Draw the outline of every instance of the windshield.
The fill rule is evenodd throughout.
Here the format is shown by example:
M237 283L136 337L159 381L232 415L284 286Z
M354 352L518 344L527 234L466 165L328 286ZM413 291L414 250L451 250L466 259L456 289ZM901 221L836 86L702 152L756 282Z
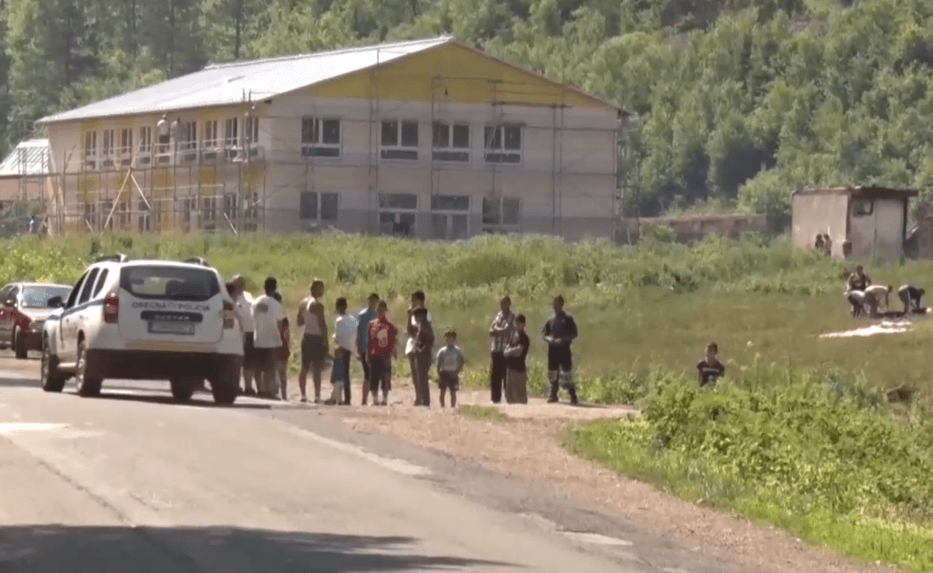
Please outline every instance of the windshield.
M135 266L122 269L120 285L122 289L127 291L139 298L180 300L191 301L204 301L220 293L220 285L215 272L206 269L154 266Z
M22 308L42 309L47 308L49 299L56 296L60 296L63 300L67 299L72 287L62 286L27 286L23 288L22 299Z

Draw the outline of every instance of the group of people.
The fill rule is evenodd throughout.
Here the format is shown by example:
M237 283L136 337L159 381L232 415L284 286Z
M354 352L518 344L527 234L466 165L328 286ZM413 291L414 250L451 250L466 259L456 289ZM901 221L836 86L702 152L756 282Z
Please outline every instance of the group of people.
M893 291L893 285L874 285L864 270L862 265L857 265L847 280L844 295L849 303L851 316L857 317L867 313L869 317L874 318L879 316L883 307L886 314L894 311L890 307L890 295ZM902 304L904 310L899 314L906 315L912 313L924 313L926 309L921 306L921 299L925 293L924 289L909 285L903 285L898 289L897 294Z
M363 369L362 405L367 405L371 394L373 405L387 405L392 383L392 364L398 357L397 343L400 330L387 316L388 304L376 293L369 295L366 307L355 313L349 313L346 297L336 299L333 335L329 337L324 298L325 284L316 278L310 285L310 294L298 304L296 326L305 328L300 345L301 356L298 383L302 402L308 402L307 379L311 374L315 403L350 405L351 401L350 370L354 355ZM290 356L290 327L275 277L265 279L263 294L254 299L246 289L246 280L238 274L225 286L233 300L236 317L244 339L243 381L242 393L273 399L287 400L287 363ZM445 407L448 393L451 407L455 408L460 376L466 362L454 329L444 332L444 344L437 350L432 316L427 307L425 293L419 290L412 293L405 323L406 340L404 353L409 363L415 394L415 406L431 406L430 373L435 370L441 407ZM526 316L513 312L511 299L507 296L501 299L498 312L491 325L490 386L492 403L499 403L504 396L507 403L527 403L527 357L531 344L526 329ZM572 371L573 363L571 345L579 334L573 317L565 311L563 296L557 296L552 300L553 314L542 328L542 336L548 348L549 403L557 402L560 388L566 389L572 405L578 402ZM322 376L329 362L331 366L332 391L329 398L322 400Z

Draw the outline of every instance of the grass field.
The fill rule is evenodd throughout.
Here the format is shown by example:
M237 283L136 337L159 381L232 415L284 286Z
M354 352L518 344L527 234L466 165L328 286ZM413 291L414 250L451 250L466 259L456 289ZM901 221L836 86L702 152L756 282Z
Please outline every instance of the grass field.
M552 239L485 237L462 243L437 243L339 235L282 237L231 236L44 240L31 238L3 241L0 280L29 279L73 283L89 262L104 253L123 252L131 256L178 259L202 255L226 277L242 272L255 292L267 275L277 276L288 307L293 309L314 276L326 280L328 303L343 295L359 308L372 290L389 300L391 318L404 321L408 292L425 289L437 329L456 328L468 362L465 384L483 385L487 372L488 328L501 294L511 294L517 310L528 315L533 344L529 378L530 392L544 391L543 344L536 335L550 311L550 297L562 292L580 327L580 337L575 347L582 400L638 403L644 414L638 421L603 421L581 427L568 436L568 446L621 472L647 480L693 501L698 499L785 527L814 543L831 545L854 555L897 563L916 571L933 571L933 437L933 421L926 408L932 405L933 323L921 319L911 333L864 338L820 339L819 334L867 325L867 321L850 319L841 293L847 268L841 263L753 237L738 241L712 239L689 247L649 238L636 248L594 242L569 245ZM929 286L933 263L867 264L868 272L877 284ZM718 392L698 392L693 367L709 340L718 341L728 371ZM887 405L882 390L903 385L915 387L919 399L908 409ZM494 420L489 408L460 408L462 416Z

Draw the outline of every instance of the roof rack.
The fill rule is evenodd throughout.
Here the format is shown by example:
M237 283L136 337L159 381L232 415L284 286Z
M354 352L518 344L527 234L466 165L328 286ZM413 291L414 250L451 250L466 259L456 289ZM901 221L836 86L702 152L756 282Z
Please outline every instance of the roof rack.
M129 259L125 254L117 253L113 255L103 256L98 258L95 262L97 263L101 262L110 261L121 263L125 262Z
M210 266L204 258L200 257L191 257L183 261L184 263L201 265L202 266Z

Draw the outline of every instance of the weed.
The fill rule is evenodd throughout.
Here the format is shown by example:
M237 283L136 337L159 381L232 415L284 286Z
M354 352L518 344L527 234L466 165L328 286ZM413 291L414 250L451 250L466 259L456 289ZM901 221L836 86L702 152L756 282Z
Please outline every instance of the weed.
M508 419L508 416L498 408L491 406L466 405L458 407L457 411L460 415L477 420L488 421L503 421Z

